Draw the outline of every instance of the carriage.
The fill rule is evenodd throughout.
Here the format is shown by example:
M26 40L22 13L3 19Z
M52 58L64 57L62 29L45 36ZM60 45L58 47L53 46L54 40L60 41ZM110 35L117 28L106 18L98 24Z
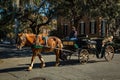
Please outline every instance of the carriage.
M113 59L114 55L114 50L113 43L109 42L105 43L105 44L103 47L102 44L103 38L93 38L83 37L79 37L78 40L74 41L68 40L63 39L65 40L62 40L64 47L62 53L63 53L62 57L65 61L66 60L68 59L68 55L69 56L69 60L71 56L77 52L78 56L78 58L79 62L83 64L83 63L87 63L91 54L94 55L96 55L96 58L100 59L101 58L105 58L106 61L109 61Z
M58 39L60 38L53 36L49 36L47 39L47 43L45 39L44 41L43 34L40 34L36 36L35 34L20 33L19 35L18 33L17 43L16 47L19 49L20 49L24 46L28 46L32 48L31 49L33 53L31 60L31 63L29 67L28 66L28 70L32 70L34 62L36 56L38 56L41 62L41 67L45 67L45 63L43 58L42 57L41 53L46 52L51 52L55 53L56 57L56 61L55 66L58 66L60 63L60 59L65 60L67 60L68 56L70 56L69 58L69 60L71 56L76 52L78 53L78 60L82 63L87 63L89 59L90 54L95 54L97 58L101 58L106 57L104 58L108 61L112 60L112 59L114 55L114 49L111 42L108 42L104 44L104 47L102 47L102 43L103 39L91 39L87 37L79 37L78 40L70 40L66 39L61 41L61 39ZM101 57L99 57L99 54L101 54Z

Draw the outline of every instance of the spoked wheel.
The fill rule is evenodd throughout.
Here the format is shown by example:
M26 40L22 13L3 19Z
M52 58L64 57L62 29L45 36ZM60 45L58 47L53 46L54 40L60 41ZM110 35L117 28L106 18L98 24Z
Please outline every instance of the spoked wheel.
M79 53L78 58L81 64L87 63L89 58L89 53L87 49L82 49Z
M104 56L107 61L111 61L113 59L114 55L114 49L111 45L107 45L109 46L106 46L105 51L105 56Z

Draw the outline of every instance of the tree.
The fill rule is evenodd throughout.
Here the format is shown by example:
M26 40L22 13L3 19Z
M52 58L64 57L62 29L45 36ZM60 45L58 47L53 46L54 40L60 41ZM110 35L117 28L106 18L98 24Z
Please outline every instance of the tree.
M5 14L2 17L2 19L0 19L1 21L0 20L0 25L6 25L6 22L9 26L9 24L13 24L15 19L17 19L20 23L20 25L28 24L26 25L31 28L33 32L33 33L38 34L39 34L39 28L44 25L49 24L49 23L54 16L56 15L56 10L59 3L60 5L60 0L59 1L53 0L33 0L33 2L31 3L25 3L26 7L22 6L18 7L14 6L12 6L12 0L1 0L0 2L1 4L5 4L6 5L1 5L1 8L5 10ZM46 17L46 20L42 19ZM9 5L6 4L10 3L9 4Z
M2 14L2 16L0 20L0 26L14 24L14 20L17 19L21 23L19 24L23 27L22 25L29 27L32 29L33 33L38 34L39 32L39 28L43 25L49 24L52 18L59 15L63 16L75 24L73 24L76 28L79 24L80 19L85 16L86 17L89 19L93 18L94 19L98 17L101 17L108 20L108 24L111 24L111 20L112 20L120 16L120 7L117 3L120 1L118 0L106 0L102 1L98 0L29 0L34 2L26 2L26 0L22 0L25 6L23 6L17 7L12 5L12 0L0 0L0 10L0 14ZM47 18L46 21L44 20L43 19L44 15ZM112 26L113 30L115 28L117 28ZM3 13L1 10L1 9L3 9Z

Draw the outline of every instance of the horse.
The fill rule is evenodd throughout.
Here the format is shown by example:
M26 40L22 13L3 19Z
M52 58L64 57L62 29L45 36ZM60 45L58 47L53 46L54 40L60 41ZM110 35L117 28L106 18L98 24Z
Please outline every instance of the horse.
M45 67L45 63L44 60L41 55L41 52L45 52L43 53L48 52L54 52L56 56L56 62L55 66L59 66L60 62L61 49L63 48L63 45L61 40L57 37L53 36L49 36L47 39L47 40L42 39L47 36L44 36L46 35L40 34L36 36L35 34L29 33L30 34L26 33L19 33L17 39L17 43L16 47L19 49L20 49L24 46L28 46L31 47L33 54L31 59L31 63L29 67L28 66L28 70L32 70L34 62L35 57L38 56L41 62L41 68Z

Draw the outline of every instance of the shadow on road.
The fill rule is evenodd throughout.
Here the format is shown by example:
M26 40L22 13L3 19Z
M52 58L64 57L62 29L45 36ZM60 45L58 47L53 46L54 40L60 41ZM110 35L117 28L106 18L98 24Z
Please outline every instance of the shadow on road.
M8 68L2 69L1 68L0 73L13 72L20 71L24 71L28 68L26 67L16 67L12 68Z
M32 55L32 53L30 49L30 48L27 47L22 49L23 50L17 50L15 46L11 45L0 44L0 59L10 58L17 57L27 57Z
M17 48L13 45L0 44L0 59L11 58L24 57L31 57L32 55L32 51L30 47L23 47L22 50L17 50ZM42 53L45 55L50 55L54 53L52 53Z
M0 73L12 72L21 71L27 71L28 67L30 64L19 64L18 67L8 68L0 69ZM87 64L81 64L77 61L79 60L73 59L74 60L63 61L62 60L60 66L57 67L63 67L66 66L64 67L75 65L85 65ZM45 63L46 65L45 69L46 68L51 67L55 67L55 60L54 62L53 61L51 62L47 62ZM33 69L43 69L40 67L40 63L34 63L34 65ZM104 60L97 61L93 60L92 61L88 61L87 65L88 64L88 65L92 63L103 62L107 62Z
M0 59L11 58L23 57L27 57L32 56L32 53L30 51L26 50L24 51L3 51L1 52L0 50Z

